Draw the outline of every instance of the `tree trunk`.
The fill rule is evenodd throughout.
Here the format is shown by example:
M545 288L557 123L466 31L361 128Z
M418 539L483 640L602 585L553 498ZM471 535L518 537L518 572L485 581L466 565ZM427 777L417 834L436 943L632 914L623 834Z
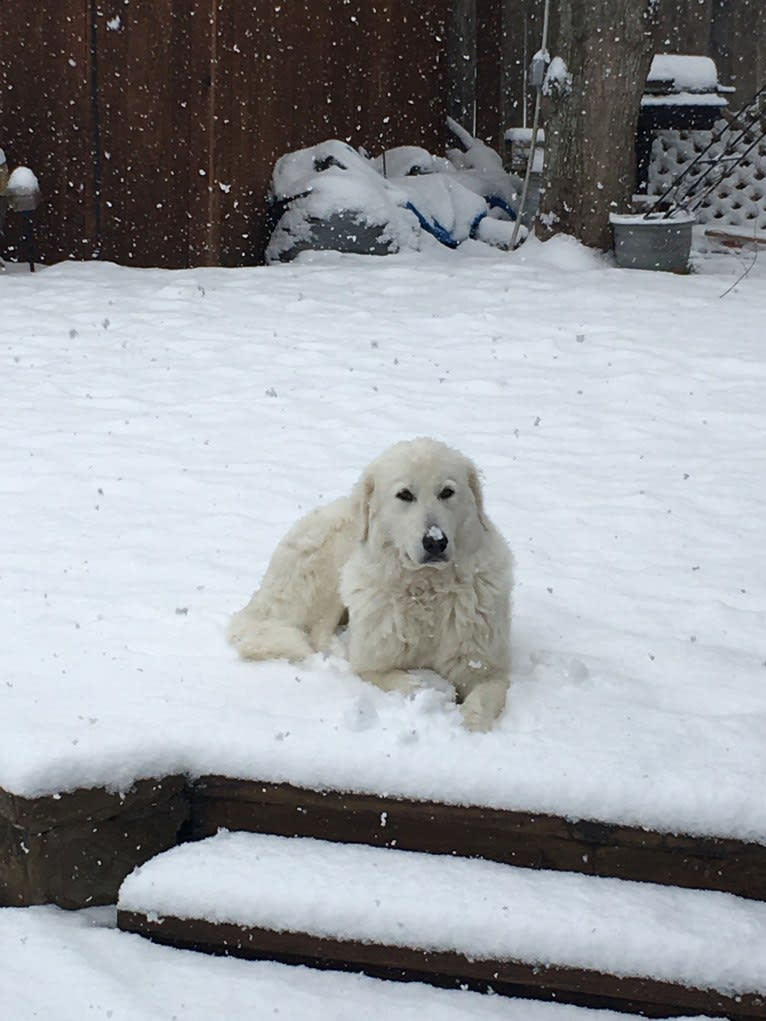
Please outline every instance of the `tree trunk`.
M654 11L659 0L561 0L558 38L551 51L565 61L572 85L549 90L545 103L545 186L537 232L543 239L555 233L572 234L586 245L606 250L611 247L609 212L625 212L635 187L635 135L641 97L654 50Z

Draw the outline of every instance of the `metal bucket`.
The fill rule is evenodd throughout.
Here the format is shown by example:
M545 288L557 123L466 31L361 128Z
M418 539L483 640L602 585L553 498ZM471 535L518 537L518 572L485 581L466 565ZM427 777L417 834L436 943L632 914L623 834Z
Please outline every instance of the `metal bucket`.
M688 272L692 235L692 227L696 219L692 214L682 213L668 218L662 218L656 215L648 220L643 214L627 215L610 214L610 220L614 237L614 248L617 265L623 268L654 270L682 273Z

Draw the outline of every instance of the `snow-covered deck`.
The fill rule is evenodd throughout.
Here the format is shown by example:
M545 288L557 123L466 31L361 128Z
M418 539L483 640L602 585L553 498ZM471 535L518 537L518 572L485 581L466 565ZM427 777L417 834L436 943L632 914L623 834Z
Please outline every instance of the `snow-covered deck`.
M546 246L532 242L510 257L478 249L376 260L327 256L268 270L161 272L67 263L38 273L1 276L4 346L2 479L9 513L2 534L3 677L0 686L0 788L29 797L100 785L126 790L136 778L209 774L522 810L690 833L766 841L764 633L764 367L762 336L766 290L759 266L723 301L719 296L744 268L736 257L697 258L698 273L684 278L630 273L562 239ZM339 653L300 665L239 663L223 639L227 615L247 599L285 527L308 508L348 491L366 462L398 437L425 433L441 436L472 455L484 470L487 506L516 554L515 659L508 709L494 733L469 735L443 693L428 684L411 700L383 694L356 679Z
M764 631L766 619L765 492L762 459L766 276L760 262L725 296L753 259L696 255L694 275L631 274L563 239L503 256L476 248L378 260L327 256L269 270L136 271L96 263L0 275L3 340L0 471L7 513L0 538L3 674L0 680L0 784L20 808L37 797L62 809L37 821L54 829L86 788L94 800L85 850L96 850L94 832L124 805L136 814L178 794L129 789L139 778L207 774L502 808L675 832L766 841ZM421 433L441 436L475 458L484 470L487 506L516 552L515 661L508 710L493 734L466 734L444 694L428 685L411 701L372 690L350 674L341 652L298 666L240 664L223 641L227 614L244 602L288 523L309 507L347 491L366 462L395 439ZM102 916L29 909L0 911L4 981L0 1003L15 1018L45 1012L78 1019L96 1004L127 1018L180 1012L191 997L198 1017L224 991L232 1010L266 1005L321 1016L508 1016L508 1007L424 991L373 991L360 980L281 972L277 966L193 960L106 928ZM575 1011L528 1005L524 1017L572 1019Z

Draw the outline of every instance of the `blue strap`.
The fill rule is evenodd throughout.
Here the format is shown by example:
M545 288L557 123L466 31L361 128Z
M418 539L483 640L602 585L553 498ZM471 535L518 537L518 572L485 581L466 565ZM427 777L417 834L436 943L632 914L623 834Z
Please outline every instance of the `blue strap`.
M471 225L469 233L470 238L475 239L478 228L481 222L487 215L487 211L482 211L478 213Z
M448 230L441 225L437 220L430 221L415 207L411 201L408 201L405 208L411 211L416 217L420 225L424 230L432 235L441 243L448 247L453 249L457 248L459 244Z
M486 198L486 201L490 209L495 208L499 208L505 212L513 222L517 219L517 213L503 197L498 195L492 195Z

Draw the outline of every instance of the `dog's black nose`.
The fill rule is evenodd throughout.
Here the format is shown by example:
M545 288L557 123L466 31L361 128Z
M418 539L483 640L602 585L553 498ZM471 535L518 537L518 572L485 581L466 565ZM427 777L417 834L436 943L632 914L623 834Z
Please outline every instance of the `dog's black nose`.
M422 544L429 558L438 558L442 556L448 544L448 538L438 527L431 527L424 535L422 539Z

